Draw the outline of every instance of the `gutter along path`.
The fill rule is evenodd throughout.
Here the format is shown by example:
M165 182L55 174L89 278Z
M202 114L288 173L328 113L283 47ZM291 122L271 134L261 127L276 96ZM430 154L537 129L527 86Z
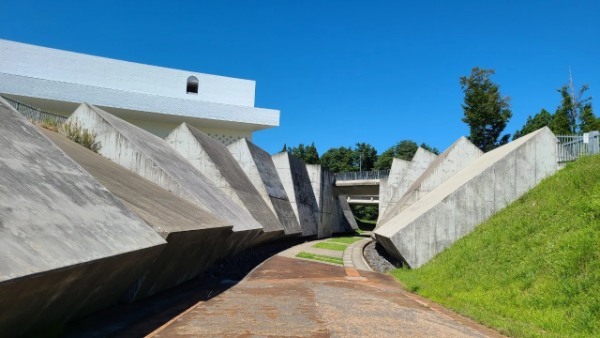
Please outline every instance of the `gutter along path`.
M368 240L351 244L344 254L344 267L296 258L294 254L316 242L305 243L273 256L257 267L240 282L221 294L206 301L201 301L150 334L149 337L247 337L262 336L314 337L499 337L498 333L442 308L406 291L389 275L366 271L368 266L362 264L362 249Z

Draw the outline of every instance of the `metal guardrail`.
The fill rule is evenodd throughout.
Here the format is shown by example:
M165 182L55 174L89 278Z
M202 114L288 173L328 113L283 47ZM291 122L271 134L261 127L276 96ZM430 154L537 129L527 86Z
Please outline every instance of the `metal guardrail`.
M600 153L600 132L596 131L592 131L583 135L557 135L558 142L557 143L557 159L559 164L573 161L583 155L591 155Z
M6 101L10 103L13 107L23 115L29 119L38 122L42 122L48 120L50 120L59 124L63 124L67 121L68 117L48 112L13 99L3 96L2 96Z
M389 176L389 170L381 170L377 171L363 171L351 172L335 173L335 177L337 181L341 181L364 180L375 180L387 177Z

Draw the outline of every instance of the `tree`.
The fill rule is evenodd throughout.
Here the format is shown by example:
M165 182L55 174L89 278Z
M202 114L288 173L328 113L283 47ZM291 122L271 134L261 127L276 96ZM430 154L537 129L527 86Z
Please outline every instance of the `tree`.
M588 89L588 85L583 85L576 96L572 83L570 87L566 85L557 90L561 95L562 99L561 103L558 107L554 115L554 121L551 129L556 134L576 134L582 132L582 124L588 124L593 121L589 118L594 116L591 110L591 97L582 98L585 93ZM582 121L582 117L587 120L586 121ZM569 93L569 88L571 89L571 93ZM586 125L587 129L590 126ZM585 108L587 111L583 112Z
M279 152L287 152L287 146L288 145L284 144L282 150Z
M385 151L380 155L374 166L375 170L389 170L391 167L394 158L398 158L410 161L414 155L418 148L418 144L413 141L409 140L401 140L396 144Z
M343 146L336 148L331 148L324 153L321 157L321 163L325 168L334 173L352 171L358 171L358 167L355 161L356 156L352 148Z
M359 170L365 171L369 171L373 169L376 161L378 160L377 151L374 147L367 143L356 143L356 148L354 149L355 157L355 162L358 163Z
M595 116L592 110L592 106L591 103L585 105L582 110L579 117L580 123L579 127L581 133L586 133L592 131L600 131L600 119Z
M289 148L288 152L293 155L303 160L307 164L319 164L320 162L318 152L313 142L310 146L306 146L301 143L297 147L293 147Z
M537 130L546 126L552 126L553 122L553 115L543 108L540 112L533 116L534 117L529 116L525 124L521 129L516 131L513 136L513 140Z
M426 144L427 143L422 143L420 146L420 147L437 155L441 154L440 153L440 152L436 147L432 147Z
M495 74L494 70L481 69L476 67L473 68L469 77L461 77L460 82L461 88L465 94L463 108L464 116L461 120L470 126L470 134L469 139L484 152L491 150L508 142L511 134L507 134L500 137L508 122L512 115L508 97L501 97L499 90L499 86L491 81L490 77Z

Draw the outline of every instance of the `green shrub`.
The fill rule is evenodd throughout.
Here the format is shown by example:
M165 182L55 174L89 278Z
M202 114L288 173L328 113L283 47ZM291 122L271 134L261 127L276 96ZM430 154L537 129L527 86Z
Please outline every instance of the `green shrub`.
M93 131L91 132L81 126L77 121L73 122L70 121L63 124L60 128L59 132L63 135L75 142L97 153L101 148L101 144L98 142L96 142L96 135Z

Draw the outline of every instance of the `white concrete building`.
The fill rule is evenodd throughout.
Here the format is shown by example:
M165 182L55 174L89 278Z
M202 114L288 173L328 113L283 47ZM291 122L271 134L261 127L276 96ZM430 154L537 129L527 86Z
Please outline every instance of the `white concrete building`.
M69 116L83 102L91 103L163 138L184 121L227 145L243 137L251 140L253 131L279 126L279 111L254 107L255 95L255 81L246 80L153 66L47 48L0 39L0 94L51 112Z

